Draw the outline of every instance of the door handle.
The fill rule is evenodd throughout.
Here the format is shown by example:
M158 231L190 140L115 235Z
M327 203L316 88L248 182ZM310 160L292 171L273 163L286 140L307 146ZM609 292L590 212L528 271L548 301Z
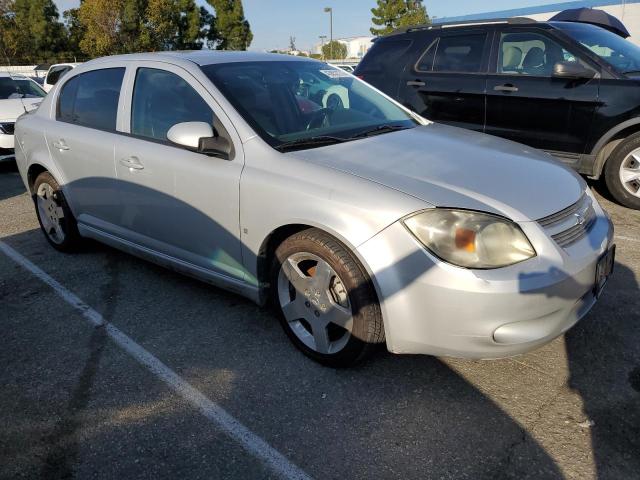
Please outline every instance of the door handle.
M417 80L409 80L411 81L407 81L406 84L408 86L421 87L426 85L425 82Z
M144 166L136 156L131 156L131 157L119 159L119 163L122 165L128 168L136 170L140 170L144 169Z
M54 142L52 143L53 147L61 151L68 150L71 148L65 143L66 142L62 139L58 140L60 141Z
M493 91L512 92L518 92L519 88L515 86L510 84L506 84L506 85L495 86Z

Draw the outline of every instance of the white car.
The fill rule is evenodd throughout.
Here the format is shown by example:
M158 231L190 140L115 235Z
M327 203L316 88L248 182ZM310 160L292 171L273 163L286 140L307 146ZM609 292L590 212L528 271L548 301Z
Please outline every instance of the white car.
M24 76L0 72L0 161L11 159L14 157L14 125L17 118L21 115L36 108L46 94L42 88L33 80Z
M53 87L63 76L74 68L82 63L62 63L60 64L55 64L50 67L45 78L43 85L44 90L48 93Z

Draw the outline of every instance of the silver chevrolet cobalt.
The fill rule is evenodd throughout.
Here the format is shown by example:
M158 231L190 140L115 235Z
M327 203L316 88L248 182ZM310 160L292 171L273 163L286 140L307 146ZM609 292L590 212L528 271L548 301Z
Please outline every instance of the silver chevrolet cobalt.
M262 305L271 300L291 341L306 355L329 366L347 366L362 359L383 342L391 352L482 358L506 357L531 350L562 334L588 312L600 294L613 266L612 224L582 179L538 151L481 134L428 122L347 72L318 61L270 54L203 52L126 55L99 59L81 65L61 79L36 111L22 116L16 126L16 156L23 181L33 197L41 228L52 247L65 252L74 250L85 236L243 295Z

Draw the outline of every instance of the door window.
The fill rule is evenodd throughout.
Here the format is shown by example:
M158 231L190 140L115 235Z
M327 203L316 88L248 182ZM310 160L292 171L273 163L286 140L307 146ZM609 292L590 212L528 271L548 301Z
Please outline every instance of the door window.
M486 42L487 35L484 33L473 33L475 34L452 35L440 37L434 41L429 45L416 65L417 71L430 72L444 72L477 73L481 71L483 54Z
M553 76L554 65L559 62L578 62L576 56L545 35L533 32L518 32L516 33L502 33L500 42L498 64L498 73L549 77Z
M72 123L83 126L102 130L115 131L119 98L125 68L111 68L90 71L74 77L63 85L58 101L57 120Z
M164 70L149 68L138 68L133 93L131 120L131 134L161 141L167 141L167 131L177 123L198 121L207 123L213 126L214 116L213 111L197 92L180 76Z
M50 70L48 74L45 82L50 85L55 85L63 75L67 73L73 67L67 66L57 66L59 67L54 67Z

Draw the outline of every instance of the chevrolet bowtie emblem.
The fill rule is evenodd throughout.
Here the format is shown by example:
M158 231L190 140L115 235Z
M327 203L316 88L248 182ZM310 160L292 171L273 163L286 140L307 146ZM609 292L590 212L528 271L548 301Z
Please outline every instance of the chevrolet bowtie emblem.
M584 224L586 220L583 213L575 213L575 216L577 221L577 225L582 225Z

